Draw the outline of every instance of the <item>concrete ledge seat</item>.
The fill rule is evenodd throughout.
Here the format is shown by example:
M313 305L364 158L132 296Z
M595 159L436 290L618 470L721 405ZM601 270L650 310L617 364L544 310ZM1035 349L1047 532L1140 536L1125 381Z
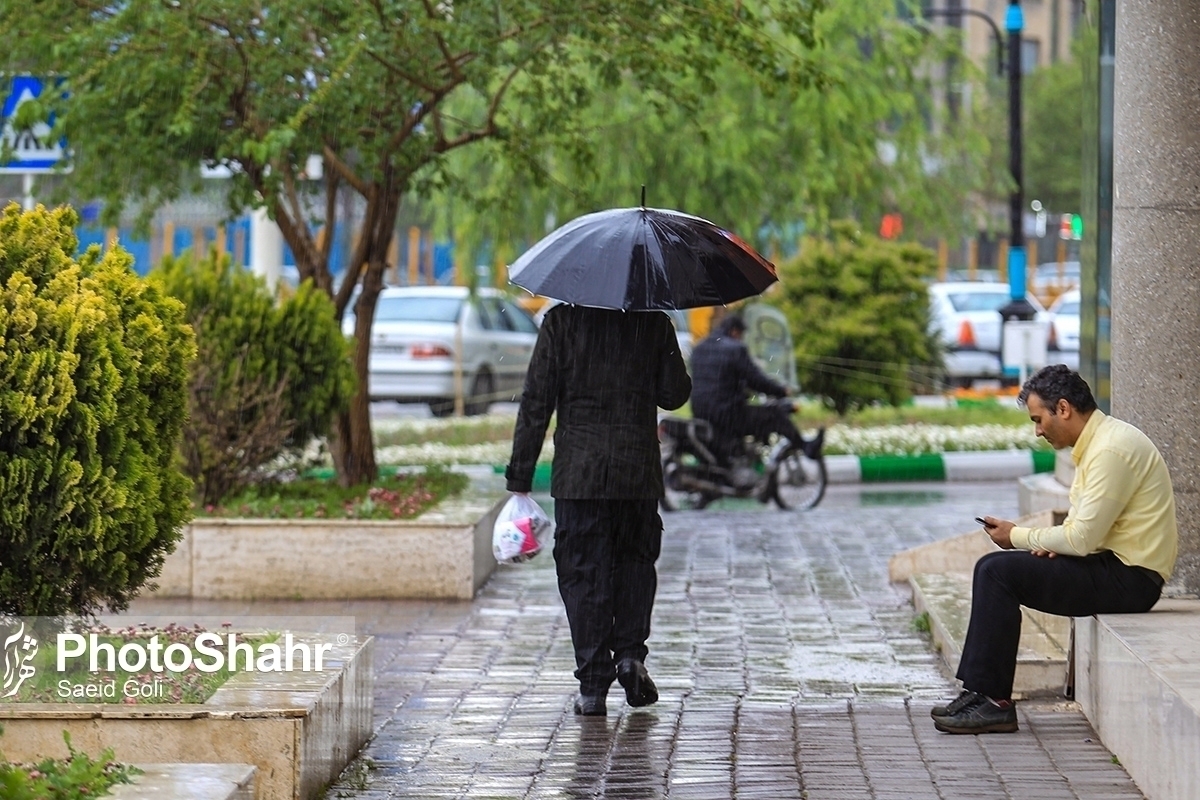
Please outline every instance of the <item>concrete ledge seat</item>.
M106 796L112 800L254 800L254 792L256 768L248 764L208 764L154 763L150 764L134 764L143 772L130 784L119 784L111 788Z
M1061 693L1065 684L1070 632L1070 619L1023 608L1023 619L1014 686L1014 697L1024 697ZM964 573L913 574L909 579L916 611L928 613L931 633L935 644L952 674L957 671L969 622L971 598L971 576Z
M1100 615L1076 620L1076 699L1108 748L1113 752L1146 795L1157 800L1196 800L1200 793L1200 693L1200 599L1163 599L1147 614Z

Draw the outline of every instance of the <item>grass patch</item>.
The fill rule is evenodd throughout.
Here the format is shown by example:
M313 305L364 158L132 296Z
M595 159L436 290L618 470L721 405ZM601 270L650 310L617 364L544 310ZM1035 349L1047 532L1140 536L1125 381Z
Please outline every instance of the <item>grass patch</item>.
M149 667L136 671L124 670L114 655L115 671L107 671L107 655L98 655L99 672L90 671L88 658L77 657L67 661L65 671L57 672L57 637L43 633L37 637L43 641L32 661L35 671L31 679L23 683L16 695L0 702L149 704L204 703L234 672L227 663L214 672L201 671L194 664L183 671L163 670L156 672ZM142 625L115 630L102 625L81 625L73 626L72 632L88 637L94 633L98 642L112 645L114 653L119 653L123 645L136 643L148 648L152 638L156 636L161 648L177 643L191 646L204 628L170 625L161 628ZM248 635L234 633L237 642L243 642L256 649L259 644L276 641L277 635L268 633ZM231 631L215 632L225 643ZM216 649L226 651L224 643Z
M926 634L931 633L931 624L928 612L922 612L922 613L913 618L912 625L913 629L919 632Z
M335 481L322 478L303 478L287 482L262 484L250 487L218 504L195 509L197 517L244 517L290 519L407 519L415 517L447 498L461 493L469 483L467 476L436 466L430 466L416 472L404 472L380 478L370 486L341 487Z
M26 764L5 762L0 756L0 796L6 800L86 800L107 794L112 786L119 783L132 783L135 776L143 773L140 769L114 762L112 749L105 750L96 761L73 748L69 735L65 730L63 736L70 755L65 759L45 759L39 762Z
M839 418L836 414L813 403L803 403L796 415L802 427L814 427L820 424L830 428L833 424L840 424L850 427L878 427L895 425L920 424L960 427L980 425L1032 426L1027 412L1012 405L1003 405L998 402L994 404L981 403L944 408L909 406L894 407L886 406L866 408Z

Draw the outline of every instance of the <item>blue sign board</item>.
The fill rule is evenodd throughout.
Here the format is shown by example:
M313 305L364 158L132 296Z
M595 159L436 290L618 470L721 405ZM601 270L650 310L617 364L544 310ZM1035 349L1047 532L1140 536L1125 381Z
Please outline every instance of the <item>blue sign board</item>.
M32 128L18 131L13 127L12 122L18 107L23 103L40 97L44 87L40 79L30 76L17 76L10 79L7 88L0 82L0 91L8 90L0 110L0 137L5 145L0 150L9 155L6 161L0 161L0 173L38 173L51 172L65 156L64 142L46 142L51 130L50 125L43 122L35 124Z

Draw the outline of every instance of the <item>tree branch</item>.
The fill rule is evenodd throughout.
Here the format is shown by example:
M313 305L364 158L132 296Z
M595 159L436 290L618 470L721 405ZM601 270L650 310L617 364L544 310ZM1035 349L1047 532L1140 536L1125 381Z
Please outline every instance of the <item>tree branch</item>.
M441 52L444 58L452 79L456 83L462 83L465 79L461 72L459 64L455 58L451 53L445 40L440 33L435 33L434 37ZM430 0L422 0L424 6L428 17L433 20L443 15L438 15Z
M323 156L326 162L327 166L331 166L337 172L341 179L346 181L354 190L365 197L369 191L369 184L358 176L353 170L337 153L330 145L326 144L323 147Z
M517 76L526 66L522 63L514 67L505 78L501 85L491 99L484 124L478 130L468 131L453 139L440 138L433 148L434 152L440 153L447 152L470 143L491 137L496 133L495 119L504 96Z

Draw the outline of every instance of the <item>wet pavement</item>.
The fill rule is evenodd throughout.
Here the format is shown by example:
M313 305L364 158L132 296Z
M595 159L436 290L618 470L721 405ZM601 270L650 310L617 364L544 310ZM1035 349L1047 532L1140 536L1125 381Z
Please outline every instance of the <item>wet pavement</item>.
M648 667L660 689L661 701L643 709L628 708L618 685L609 697L607 718L579 718L571 712L576 693L569 635L548 551L526 564L501 567L473 602L220 603L138 602L134 613L355 615L360 630L376 635L375 737L326 797L377 800L384 798L605 798L873 800L1019 798L1131 799L1143 796L1097 738L1075 704L1051 700L1019 703L1021 731L1015 735L951 736L934 731L927 709L958 690L916 626L907 590L887 583L887 558L894 552L969 530L976 515L1016 516L1016 483L833 486L818 509L798 514L747 504L667 515Z

